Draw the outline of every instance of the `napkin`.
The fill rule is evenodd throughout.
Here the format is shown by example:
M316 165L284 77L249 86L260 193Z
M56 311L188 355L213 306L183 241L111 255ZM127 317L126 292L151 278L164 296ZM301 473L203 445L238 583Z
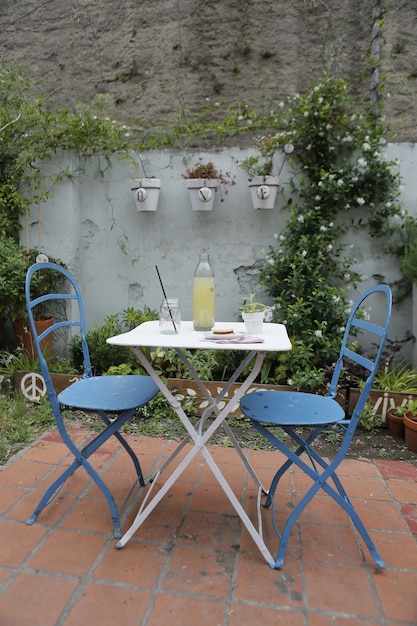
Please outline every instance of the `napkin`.
M228 336L224 336L219 335L218 337L211 335L208 340L223 344L238 343L261 343L265 340L259 337L246 334L242 333L243 334L232 334Z

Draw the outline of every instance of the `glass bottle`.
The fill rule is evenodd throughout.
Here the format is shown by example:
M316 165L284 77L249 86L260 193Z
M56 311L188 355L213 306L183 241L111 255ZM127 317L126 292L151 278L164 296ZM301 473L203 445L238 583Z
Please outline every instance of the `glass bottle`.
M195 331L210 331L214 325L215 321L215 305L216 297L214 275L213 268L211 264L209 255L204 253L199 255L199 261L194 273L193 288L193 326Z

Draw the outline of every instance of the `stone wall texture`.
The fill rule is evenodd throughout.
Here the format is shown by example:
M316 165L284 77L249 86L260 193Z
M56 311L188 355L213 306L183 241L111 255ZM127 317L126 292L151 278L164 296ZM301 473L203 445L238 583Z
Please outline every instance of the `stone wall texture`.
M2 29L1 54L7 60L17 60L32 68L41 89L48 89L61 104L70 107L74 100L89 101L99 92L112 95L115 116L132 124L160 118L174 120L181 114L195 114L212 102L230 105L243 101L256 106L265 97L280 99L293 92L302 92L330 63L335 50L339 51L336 62L346 78L352 79L365 97L371 93L371 74L368 62L372 41L377 33L374 11L378 7L384 14L380 40L380 79L385 85L385 113L393 128L395 141L415 141L417 134L415 95L417 75L417 3L413 0L227 0L1 0L0 11Z

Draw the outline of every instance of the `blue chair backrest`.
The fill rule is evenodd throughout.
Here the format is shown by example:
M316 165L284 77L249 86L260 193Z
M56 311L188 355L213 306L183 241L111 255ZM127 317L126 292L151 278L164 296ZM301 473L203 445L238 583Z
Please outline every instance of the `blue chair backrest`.
M77 328L81 339L84 367L84 377L92 376L90 357L86 340L86 330L84 308L81 294L77 282L67 270L56 264L48 262L41 262L33 264L28 270L25 285L26 307L36 349L38 356L41 373L45 381L49 398L53 405L56 401L56 396L50 376L47 360L42 352L41 342L49 335L59 329L68 327ZM37 306L51 301L65 303L65 319L54 320L53 324L38 335L35 323L35 311ZM46 270L55 271L61 275L63 281L59 281L60 286L58 291L40 296L32 299L31 294L31 285L34 274Z
M355 426L360 417L371 390L382 354L386 338L388 334L392 308L392 296L391 289L386 285L377 285L365 291L354 304L348 319L344 333L340 352L330 384L329 396L336 397L339 380L347 360L358 364L368 372L365 382L351 418L351 422ZM360 352L359 339L354 338L361 335L366 336L369 344L375 352L375 357L366 356ZM378 305L377 315L382 316L382 321L378 323L363 318L367 315L366 306L372 302L374 306ZM383 303L380 298L375 297L378 293L382 294Z

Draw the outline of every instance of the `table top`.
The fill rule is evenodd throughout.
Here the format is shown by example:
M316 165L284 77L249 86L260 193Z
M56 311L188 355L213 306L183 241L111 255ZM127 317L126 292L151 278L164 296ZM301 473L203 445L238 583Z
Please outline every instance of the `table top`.
M160 334L159 327L159 321L147 321L130 331L107 339L107 343L114 345L136 347L155 347L216 350L267 351L289 351L292 347L284 324L268 323L263 323L263 332L256 336L263 339L263 342L243 343L220 343L208 340L204 336L210 333L199 332L194 330L192 321L181 321L179 334ZM236 333L246 333L244 322L225 322L215 325L224 328L231 328Z

